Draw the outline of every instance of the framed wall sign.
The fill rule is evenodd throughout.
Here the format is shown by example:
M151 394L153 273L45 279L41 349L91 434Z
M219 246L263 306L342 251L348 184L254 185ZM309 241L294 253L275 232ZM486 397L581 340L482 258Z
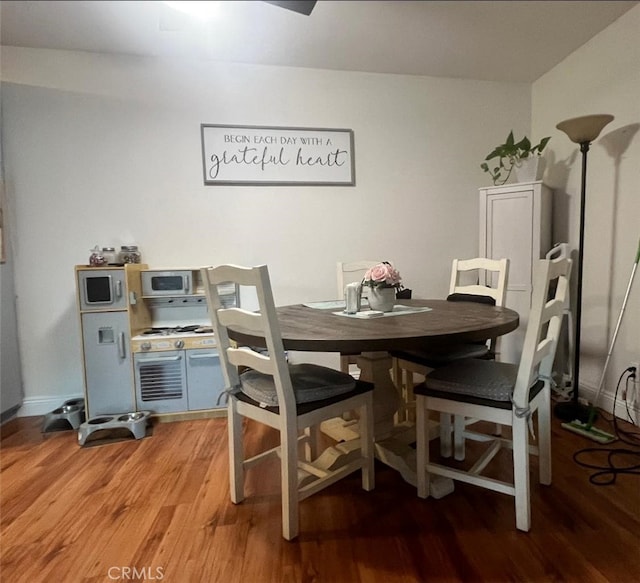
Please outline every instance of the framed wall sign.
M329 129L201 124L202 153L203 157L204 185L332 185L355 186L354 138L353 131L348 129Z

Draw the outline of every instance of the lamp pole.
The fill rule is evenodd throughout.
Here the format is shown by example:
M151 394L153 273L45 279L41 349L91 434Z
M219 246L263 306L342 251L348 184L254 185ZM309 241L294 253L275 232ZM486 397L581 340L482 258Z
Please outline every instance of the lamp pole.
M572 397L570 401L557 403L554 409L556 416L565 421L579 420L584 423L588 423L591 413L589 407L579 402L579 374L581 330L582 296L584 252L585 211L586 205L587 154L591 143L597 138L604 127L614 119L613 115L605 114L599 114L570 119L559 123L556 127L567 134L572 141L580 145L582 156L581 188L579 222L579 236L576 303L575 304L574 359Z
M554 409L555 414L563 420L568 421L579 420L586 424L589 418L589 408L579 402L579 377L581 330L582 291L584 253L584 242L586 195L587 156L590 146L590 141L580 142L580 150L582 154L581 190L580 203L579 226L579 243L578 252L576 306L575 313L573 383L572 397L570 401L558 403Z

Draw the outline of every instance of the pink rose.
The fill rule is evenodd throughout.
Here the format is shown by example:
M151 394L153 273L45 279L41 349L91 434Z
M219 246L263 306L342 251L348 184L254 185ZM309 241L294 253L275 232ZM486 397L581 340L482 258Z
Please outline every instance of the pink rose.
M399 272L389 263L380 263L369 269L366 271L364 278L365 283L369 283L371 285L382 285L392 287L399 286L401 279Z
M401 277L398 271L390 265L387 265L389 273L387 282L393 284L391 285L399 284L401 280Z
M389 270L387 264L378 264L368 270L366 278L372 280L373 282L380 283L385 282L389 276Z

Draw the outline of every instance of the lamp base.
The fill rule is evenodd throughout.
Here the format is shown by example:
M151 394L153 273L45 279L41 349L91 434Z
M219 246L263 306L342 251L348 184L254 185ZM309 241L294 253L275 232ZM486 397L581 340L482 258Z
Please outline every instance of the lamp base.
M589 421L590 415L594 413L591 408L578 402L572 400L570 401L557 403L554 408L554 413L556 417L565 422L569 422L577 420L583 423L588 423ZM595 420L595 416L591 421L592 422Z

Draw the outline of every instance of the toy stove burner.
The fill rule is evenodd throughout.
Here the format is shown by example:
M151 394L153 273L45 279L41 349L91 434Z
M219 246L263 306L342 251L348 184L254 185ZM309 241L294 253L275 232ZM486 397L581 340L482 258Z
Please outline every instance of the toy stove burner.
M200 325L187 325L189 326L166 327L153 327L143 331L142 335L169 335L173 334L194 332L200 328Z
M183 334L187 333L204 334L208 334L213 333L213 329L210 327L198 325L186 325L188 326L166 327L154 327L143 330L142 335L149 336L166 336L174 334Z

